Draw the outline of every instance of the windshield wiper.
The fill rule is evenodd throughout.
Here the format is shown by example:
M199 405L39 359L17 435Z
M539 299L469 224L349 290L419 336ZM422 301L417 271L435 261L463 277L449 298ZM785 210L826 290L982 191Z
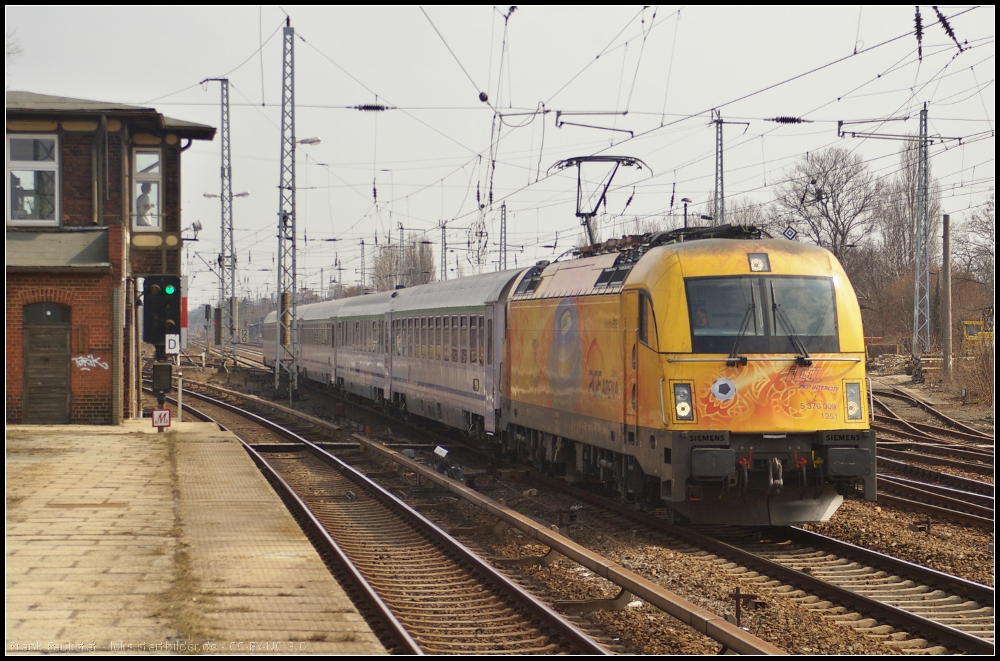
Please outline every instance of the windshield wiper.
M794 349L800 353L795 359L797 364L801 366L811 366L813 362L805 347L792 325L786 314L776 299L773 287L773 283L770 284L772 304L772 310L776 321L775 325L780 321L793 345Z
M734 367L738 365L747 365L747 356L739 354L739 350L753 317L756 307L753 292L753 288L751 285L751 298L743 318L740 329L731 352L725 364L729 367Z

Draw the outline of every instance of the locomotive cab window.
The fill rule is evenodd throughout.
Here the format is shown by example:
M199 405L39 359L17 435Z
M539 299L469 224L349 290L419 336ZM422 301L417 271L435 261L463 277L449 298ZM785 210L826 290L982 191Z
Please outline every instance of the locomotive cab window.
M772 277L738 276L726 277L692 278L685 280L693 352L698 353L729 353L737 347L741 353L797 353L792 337L802 342L809 352L839 352L836 317L836 305L832 279L820 277Z
M644 291L640 291L638 302L639 307L638 314L638 333L640 342L656 351L658 347L657 341L655 318L653 312L651 299L648 293Z

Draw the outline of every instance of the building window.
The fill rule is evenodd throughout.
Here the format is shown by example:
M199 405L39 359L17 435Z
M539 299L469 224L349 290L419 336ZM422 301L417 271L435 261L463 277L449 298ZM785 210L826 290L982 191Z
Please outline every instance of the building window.
M134 205L132 213L133 227L136 231L162 231L162 195L161 184L162 174L160 149L135 149L134 154L133 193L132 200Z
M8 135L7 147L8 197L10 202L7 219L8 224L32 226L58 226L60 217L59 180L59 160L58 137L53 135Z

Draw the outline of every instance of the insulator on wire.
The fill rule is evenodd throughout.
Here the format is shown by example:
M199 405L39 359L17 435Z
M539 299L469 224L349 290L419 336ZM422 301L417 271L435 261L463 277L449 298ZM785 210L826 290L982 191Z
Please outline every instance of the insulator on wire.
M914 22L915 22L915 33L918 45L918 58L922 63L922 39L923 33L922 18L920 13L919 6L916 6L916 10Z
M381 104L362 104L353 107L359 111L368 112L378 112L385 111L389 109L389 107Z
M766 119L765 121L776 122L774 123L785 124L813 123L810 120L805 120L801 118L794 117L788 116L778 116L778 117Z

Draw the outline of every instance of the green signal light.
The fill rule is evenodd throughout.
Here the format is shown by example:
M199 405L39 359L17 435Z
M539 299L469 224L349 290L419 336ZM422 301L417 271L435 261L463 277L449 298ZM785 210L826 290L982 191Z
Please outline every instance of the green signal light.
M165 293L168 295L173 295L175 292L175 287L172 285L166 285L164 289Z

